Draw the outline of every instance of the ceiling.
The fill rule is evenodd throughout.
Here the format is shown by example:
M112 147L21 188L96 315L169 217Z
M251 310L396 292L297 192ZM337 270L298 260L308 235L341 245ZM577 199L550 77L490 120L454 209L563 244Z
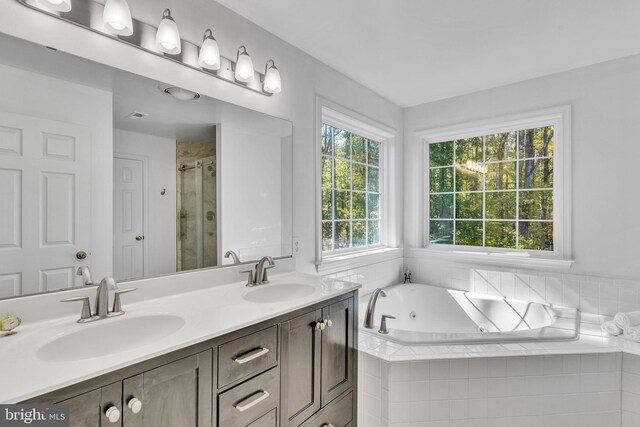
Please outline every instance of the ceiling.
M478 91L635 54L640 53L640 1L633 0L323 0L216 0L224 5L314 57L399 105L405 107ZM284 79L288 71L282 70Z

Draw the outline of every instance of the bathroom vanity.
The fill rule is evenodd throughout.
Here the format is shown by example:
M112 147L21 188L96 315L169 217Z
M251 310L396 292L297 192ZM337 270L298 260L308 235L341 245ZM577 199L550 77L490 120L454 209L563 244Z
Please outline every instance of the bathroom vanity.
M25 366L52 371L51 380L62 384L65 378L87 377L70 385L23 400L27 403L64 403L69 405L72 426L142 426L297 427L356 426L357 346L357 285L293 273L275 278L272 283L251 288L236 284L163 298L147 303L141 302L123 307L132 311L118 318L86 324L64 325L74 331L66 331L38 346L34 362L25 361ZM161 316L181 316L186 321L172 336L178 341L192 338L207 328L206 321L217 317L215 304L206 312L208 298L226 299L227 306L233 306L237 314L235 321L227 320L223 334L126 366L91 377L90 371L78 372L86 362L81 350L75 362L45 351L60 340L86 328L104 328L121 321L119 328L148 315L137 311L148 310L161 327L166 328ZM314 292L288 302L251 302L255 299L278 299L279 287L290 293L293 285ZM22 342L40 341L37 331L23 331ZM254 312L249 326L233 328L233 323L247 325L241 314ZM174 305L172 314L162 307L164 298ZM221 325L210 324L211 334L219 333ZM95 343L88 339L85 346L99 345L100 336L95 336ZM113 360L125 352L106 356L105 360ZM44 378L42 387L51 388L51 382ZM304 277L307 283L287 285L295 280L301 282ZM180 312L187 307L192 313ZM101 364L98 356L94 366ZM292 309L282 310L288 304ZM281 313L270 317L268 313ZM74 322L67 317L65 323Z

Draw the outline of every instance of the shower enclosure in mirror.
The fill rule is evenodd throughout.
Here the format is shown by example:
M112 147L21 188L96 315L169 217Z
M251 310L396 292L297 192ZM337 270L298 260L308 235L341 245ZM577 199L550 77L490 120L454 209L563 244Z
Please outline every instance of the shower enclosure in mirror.
M111 275L121 281L221 266L233 262L223 254L233 250L244 263L266 256L291 257L292 165L292 123L208 97L0 34L0 217L0 299L79 286ZM88 267L92 277L77 275L80 267Z

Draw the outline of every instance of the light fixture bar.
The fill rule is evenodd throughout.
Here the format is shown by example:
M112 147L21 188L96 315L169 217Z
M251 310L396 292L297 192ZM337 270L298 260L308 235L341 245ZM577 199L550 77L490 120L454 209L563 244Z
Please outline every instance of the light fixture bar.
M261 83L264 79L264 74L254 69L254 80L245 83L236 81L234 72L236 64L233 60L220 55L220 68L216 70L205 69L198 65L199 52L200 46L182 39L182 52L176 55L165 54L157 49L155 45L155 40L157 32L157 27L144 23L133 18L133 26L135 30L133 36L120 36L109 33L102 25L103 5L93 0L76 1L73 5L73 13L66 14L45 9L35 0L15 0L24 6L42 13L136 48L143 51L166 59L207 75L265 96L272 96L272 94L264 90Z

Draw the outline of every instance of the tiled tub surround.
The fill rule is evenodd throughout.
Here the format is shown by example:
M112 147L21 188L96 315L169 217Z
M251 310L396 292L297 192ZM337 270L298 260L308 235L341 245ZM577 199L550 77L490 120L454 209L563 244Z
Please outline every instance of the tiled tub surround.
M625 353L623 356L622 371L622 427L633 427L640 426L640 356Z
M424 258L404 257L404 266L411 270L413 283L422 283L454 289L508 297L527 301L542 302L570 307L580 308L584 312L611 316L620 311L624 312L636 310L640 307L640 280L571 274L564 272L482 266L434 258L428 259Z
M424 360L409 362L388 362L364 353L360 353L359 416L362 425L368 427L569 427L621 427L621 414L632 401L625 402L621 397L623 387L633 387L622 379L622 353L570 355ZM632 396L640 400L640 393ZM631 423L623 427L640 425ZM636 385L634 390L639 391L640 386Z

